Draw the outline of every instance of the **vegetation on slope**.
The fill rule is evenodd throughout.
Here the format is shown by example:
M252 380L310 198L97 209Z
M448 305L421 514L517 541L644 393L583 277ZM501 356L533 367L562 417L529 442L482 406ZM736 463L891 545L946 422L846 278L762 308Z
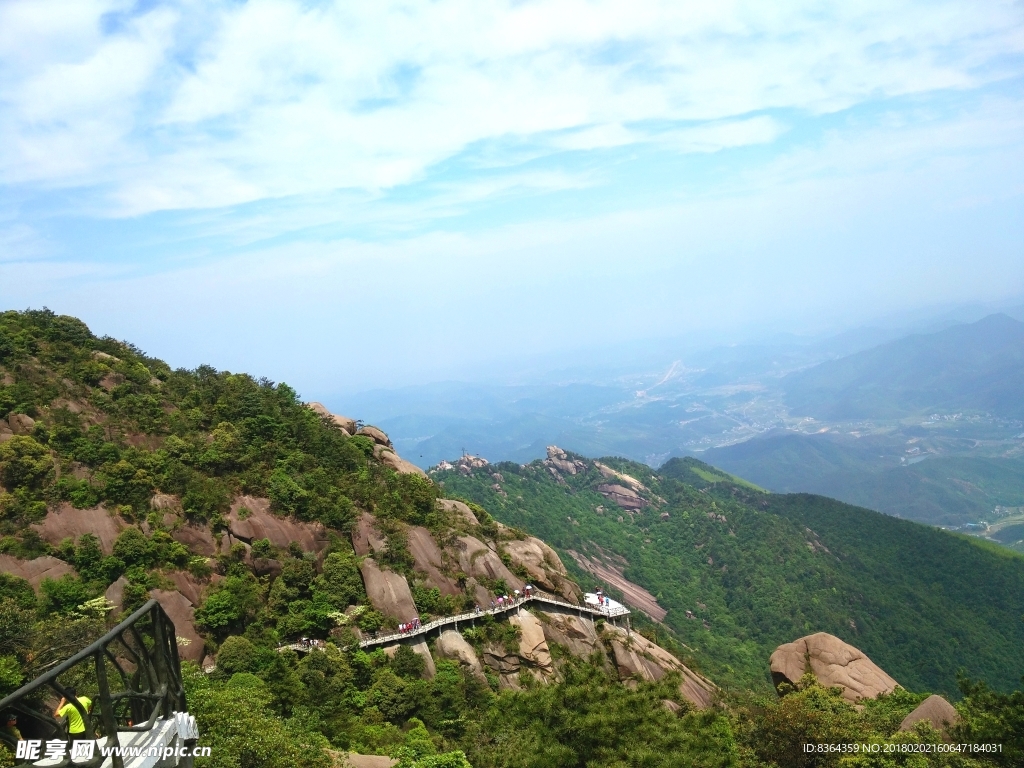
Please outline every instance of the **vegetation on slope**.
M486 507L499 520L537 534L564 552L578 552L610 562L625 558L624 576L654 594L668 614L664 621L713 679L742 686L768 687L765 659L778 645L812 632L827 631L860 648L910 690L955 691L958 668L1003 690L1013 687L1024 670L1024 559L1009 552L1005 557L960 537L816 496L783 496L759 493L728 481L728 476L694 459L673 459L655 474L643 465L604 459L647 485L655 504L632 516L617 508L595 490L605 479L591 463L585 472L555 477L540 461L525 466L503 463L465 475L452 470L435 474L447 492L462 495ZM500 491L494 488L494 473L501 475ZM593 583L595 577L580 573L583 583Z
M323 637L332 613L365 601L347 536L356 509L370 510L379 520L437 526L437 486L378 464L368 439L348 436L309 410L288 386L208 368L175 371L128 344L94 337L80 321L43 311L0 314L0 415L25 433L0 439L0 552L26 560L47 554L73 565L78 575L43 582L38 595L24 580L3 573L0 584L0 692L8 692L101 634L115 617L99 596L117 577L126 577L125 609L129 610L177 569L205 579L213 569L222 579L196 614L218 652L213 674L185 665L188 701L214 754L199 766L328 766L342 750L393 754L404 768L456 768L500 766L759 766L807 764L788 760L801 741L830 738L936 740L934 731L896 735L896 723L920 698L909 695L856 711L832 692L811 684L778 703L773 695L739 695L706 712L692 711L671 678L624 688L597 661L561 657L561 683L497 692L451 663L439 661L434 679L423 679L423 660L411 651L364 653L343 636L305 657L275 650L279 641L300 631ZM278 514L322 522L334 536L321 566L302 548L269 551L269 542L253 542L253 553L280 558L282 573L258 575L241 550L201 559L170 537L151 502L155 493L175 495L188 519L221 526L231 498L242 493L267 496ZM722 545L704 507L732 516L763 495L738 486L733 499L713 468L682 465L680 479L659 481L656 489L674 505L688 499L688 518L710 544ZM1003 740L1009 748L984 764L1009 765L1021 755L1021 705L1015 698L978 687L961 703L972 737ZM127 526L106 555L93 535L51 546L29 527L59 505L82 509L101 503ZM713 665L712 650L747 676L767 662L759 643L741 637L733 644L724 638L704 656ZM651 584L666 561L641 559L634 579ZM550 488L534 485L540 524L552 509ZM805 545L776 534L797 568L815 566L798 557ZM793 608L818 594L793 588L785 604ZM608 534L610 544L638 539L639 523L627 535ZM982 765L944 755L932 765ZM713 585L716 579L696 570L693 583ZM838 765L838 755L815 760L814 765ZM719 604L711 601L712 621L717 627ZM731 626L743 633L743 616ZM763 519L784 519L755 510ZM1 749L0 766L11 762ZM655 549L639 538L642 551Z

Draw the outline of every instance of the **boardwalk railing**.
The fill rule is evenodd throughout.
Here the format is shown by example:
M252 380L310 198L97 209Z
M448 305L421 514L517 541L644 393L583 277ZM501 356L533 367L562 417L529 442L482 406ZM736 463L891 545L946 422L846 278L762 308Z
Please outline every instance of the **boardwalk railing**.
M150 600L102 637L67 660L0 700L0 719L16 714L23 739L34 744L78 739L91 740L99 734L98 744L105 748L119 748L148 738L195 738L195 732L184 736L182 729L194 731L194 720L189 727L174 626L156 600ZM84 731L74 734L69 733L64 719L59 720L52 714L57 700L65 698L76 710L84 726ZM105 763L116 768L124 768L121 755L102 756L99 750L89 750L89 759L74 761L73 765L91 768ZM8 729L0 729L0 738L14 754L19 742ZM59 759L49 758L43 762L53 768L72 765L71 756L66 754ZM84 706L70 691L73 684L81 696L89 696L95 708ZM31 761L41 758L42 754L27 757Z
M440 618L405 632L394 632L362 640L359 644L360 648L369 648L388 644L420 635L424 635L450 625L457 629L457 624L470 622L488 615L495 616L504 615L528 603L539 603L558 607L562 609L589 615L596 618L615 618L629 615L630 611L623 606L594 605L590 604L578 605L554 599L545 595L535 594L508 601L502 605L493 609L476 611Z

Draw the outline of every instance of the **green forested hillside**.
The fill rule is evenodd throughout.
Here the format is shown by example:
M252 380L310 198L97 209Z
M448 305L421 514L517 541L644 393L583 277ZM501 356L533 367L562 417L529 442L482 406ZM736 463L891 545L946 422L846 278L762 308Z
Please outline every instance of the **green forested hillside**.
M830 630L864 649L909 687L949 691L955 665L1004 689L1020 669L1021 560L997 557L957 538L918 539L912 528L893 528L900 541L874 553L861 528L844 529L843 507L771 497L697 461L674 461L655 478L641 466L607 461L640 477L655 504L628 521L593 486L611 478L593 467L558 480L546 467L501 466L505 475L440 473L434 481L392 470L370 437L349 434L308 407L288 385L214 369L175 370L126 343L94 336L81 321L46 311L0 312L0 606L0 695L6 695L106 632L117 617L159 591L172 596L181 583L195 589L197 638L217 660L213 669L184 665L188 705L213 756L197 760L197 768L334 768L345 750L393 755L401 768L722 767L839 766L837 754L806 762L803 742L870 741L939 742L935 730L897 731L900 721L924 696L899 690L857 708L809 679L781 701L766 686L770 647L813 629ZM553 643L557 674L545 685L526 675L517 691L442 657L429 677L423 657L404 645L393 652L359 650L353 627L373 631L386 619L370 607L351 537L355 517L364 511L379 520L388 543L375 557L397 574L408 571L411 553L403 532L419 525L448 545L453 530L436 498L452 491L477 499L502 519L593 557L616 552L629 559L626 575L655 592L685 649L652 625L641 630L694 659L723 686L720 702L700 711L682 696L677 674L626 684L598 657L575 657ZM1024 698L964 682L958 739L1006 743L1005 752L977 757L942 756L930 764L942 768L1016 765L1024 754ZM230 525L256 513L237 503L241 493L269 501L268 516L283 526L322 522L326 538L319 552L257 538L221 547ZM33 525L58 518L96 521L97 531L48 542ZM422 617L464 607L431 590L416 589L414 608ZM32 584L7 570L41 560L64 576ZM327 640L322 652L300 655L277 647L302 633ZM462 639L516 635L482 621ZM480 529L519 538L476 507ZM181 532L213 532L204 555ZM955 620L968 627L953 646L940 636ZM918 544L933 547L950 567L944 573ZM956 603L966 591L980 592L977 609ZM119 607L101 597L118 583L123 589ZM911 613L896 617L900 594L907 594ZM907 647L890 655L883 646L895 636ZM11 753L0 745L0 767L14 764ZM80 691L96 683L84 672ZM682 618L687 606L700 618Z
M991 519L995 506L1024 507L1024 459L980 456L936 456L905 466L897 465L904 440L838 439L831 435L807 435L789 432L768 435L706 452L707 460L776 492L808 492L826 495L857 505L905 518L935 525L955 526Z
M910 690L954 691L959 668L1002 689L1012 688L1024 673L1024 557L983 547L970 540L821 497L764 494L728 481L728 477L695 459L674 459L654 473L644 465L603 459L649 486L655 504L630 517L595 490L605 479L591 463L585 472L555 476L538 461L525 466L504 463L466 475L451 471L436 474L448 491L484 504L498 520L533 531L561 549L600 557L600 550L625 559L624 576L653 593L668 612L665 622L713 677L743 685L768 686L765 659L777 645L812 632L826 631L860 648ZM494 488L494 472L501 476L500 491Z

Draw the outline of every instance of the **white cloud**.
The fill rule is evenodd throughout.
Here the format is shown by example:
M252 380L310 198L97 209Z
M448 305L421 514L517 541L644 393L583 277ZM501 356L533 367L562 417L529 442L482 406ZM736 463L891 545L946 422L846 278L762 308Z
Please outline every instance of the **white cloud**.
M773 141L782 125L759 112L777 109L819 114L890 96L970 88L1014 72L1008 62L1024 50L1024 24L1015 4L873 2L841 5L635 0L630 3L580 0L303 3L292 0L252 0L246 3L167 2L134 16L129 2L116 0L10 0L0 10L0 125L0 175L5 183L54 187L94 185L105 190L106 213L135 214L164 209L218 207L267 198L350 189L371 192L429 178L430 168L484 141L534 138L533 152L599 149L655 140L682 153ZM678 124L654 133L648 124Z

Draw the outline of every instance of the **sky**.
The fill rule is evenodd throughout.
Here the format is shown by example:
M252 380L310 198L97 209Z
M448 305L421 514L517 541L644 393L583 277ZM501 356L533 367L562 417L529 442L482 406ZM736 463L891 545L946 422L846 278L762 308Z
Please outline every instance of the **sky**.
M179 367L206 363L286 381L310 396L447 379L471 380L520 359L677 336L841 330L891 313L970 302L1020 301L1024 293L1024 4L1017 2L605 2L558 0L394 2L82 0L0 0L0 309L44 306L83 318L96 332L126 339Z

